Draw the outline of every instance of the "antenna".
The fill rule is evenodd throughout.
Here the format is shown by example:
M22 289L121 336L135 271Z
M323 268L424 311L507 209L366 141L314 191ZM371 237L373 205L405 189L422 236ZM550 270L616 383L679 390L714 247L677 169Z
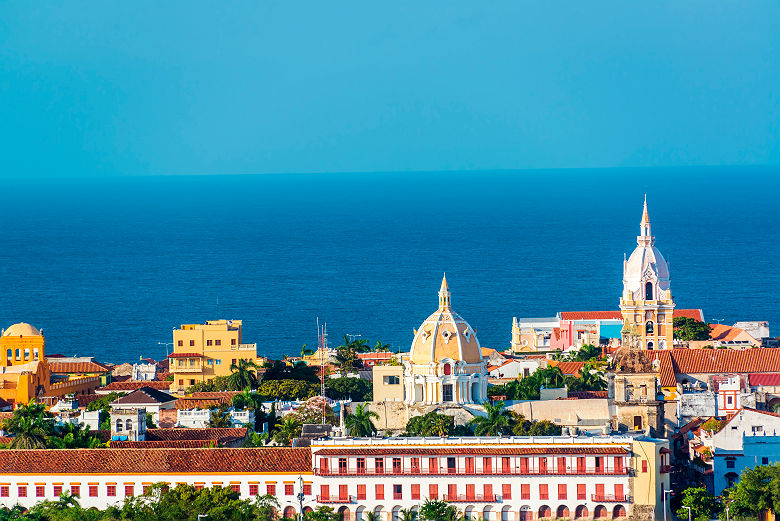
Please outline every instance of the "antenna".
M321 327L317 316L318 345L320 352L320 374L321 384L320 395L322 399L322 416L321 423L325 425L325 409L326 405L325 392L325 355L327 348L327 332L326 323L323 323Z

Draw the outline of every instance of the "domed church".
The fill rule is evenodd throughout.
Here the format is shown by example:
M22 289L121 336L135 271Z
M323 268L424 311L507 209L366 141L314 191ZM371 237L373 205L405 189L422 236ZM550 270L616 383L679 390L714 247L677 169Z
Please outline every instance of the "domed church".
M652 234L648 211L646 196L640 225L640 234L637 238L637 246L628 259L624 259L623 280L623 291L620 303L620 307L623 319L622 345L642 349L662 349L673 348L673 311L675 306L670 289L670 276L668 263L655 246L655 238Z
M439 293L439 308L426 319L415 333L411 348L409 359L404 362L404 390L405 400L407 404L470 403L480 403L486 399L487 383L487 376L481 353L481 348L475 332L465 320L451 309L451 296L445 274Z

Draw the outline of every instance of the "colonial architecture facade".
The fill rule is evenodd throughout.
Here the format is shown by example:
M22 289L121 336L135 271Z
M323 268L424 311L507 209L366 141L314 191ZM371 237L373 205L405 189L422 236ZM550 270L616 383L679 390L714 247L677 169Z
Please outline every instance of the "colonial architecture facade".
M628 259L624 259L623 274L623 292L620 301L620 307L623 320L622 341L623 345L643 349L670 349L673 344L673 317L674 303L670 287L670 276L668 264L655 245L655 238L652 234L646 199L640 224L640 234L637 238L637 246Z
M310 448L204 449L96 449L0 451L0 506L31 506L40 501L56 499L65 490L80 496L81 506L102 508L118 504L159 482L174 486L182 482L197 487L230 486L245 500L264 494L275 495L285 518L322 506L332 506L344 521L363 521L369 512L377 515L380 521L400 521L402 509L418 511L427 498L437 498L455 505L467 515L481 517L488 521L528 521L540 519L663 519L662 490L669 489L667 441L638 436L552 437L380 438L329 438L314 440Z
M445 275L439 293L439 308L423 322L421 326L416 330L409 357L404 363L403 375L405 400L407 404L470 403L480 403L487 398L487 376L479 342L475 332L467 322L451 309L451 296Z

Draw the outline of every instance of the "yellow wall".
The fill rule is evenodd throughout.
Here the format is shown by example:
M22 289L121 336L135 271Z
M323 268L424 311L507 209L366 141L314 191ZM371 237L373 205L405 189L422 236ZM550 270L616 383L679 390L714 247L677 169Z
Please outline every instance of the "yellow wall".
M404 368L401 366L391 366L375 366L372 368L373 374L373 402L392 401L404 401L404 383L403 372ZM387 384L386 381L390 376L398 379L398 384Z
M673 302L670 297L668 300L644 301L621 300L621 309L625 329L637 335L637 339L641 342L638 347L645 349L648 341L653 341L653 349L659 349L661 340L665 341L665 348L670 350L673 346ZM652 334L647 334L646 326L648 321L653 321L653 330Z
M185 324L173 331L174 354L194 354L188 357L169 357L169 369L174 378L170 391L181 391L195 383L210 380L217 376L227 376L231 374L230 368L231 364L243 359L261 362L257 355L256 344L242 344L242 321L215 320L217 321L208 321L204 324Z
M2 336L0 339L0 365L7 366L20 365L45 358L45 342L43 336Z
M633 454L633 473L634 473L632 490L634 507L654 508L654 516L656 520L664 519L663 490L670 490L670 476L669 472L661 473L661 464L662 460L661 448L669 449L669 444L667 440L644 438L646 439L634 439L632 448ZM668 519L672 518L668 502L666 506ZM643 472L642 461L647 461L647 472ZM670 454L664 457L668 464Z

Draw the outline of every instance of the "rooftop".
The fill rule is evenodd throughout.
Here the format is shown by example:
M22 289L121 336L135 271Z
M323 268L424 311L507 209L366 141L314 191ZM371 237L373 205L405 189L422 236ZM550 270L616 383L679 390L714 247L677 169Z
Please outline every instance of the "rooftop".
M176 400L177 398L169 394L150 387L143 387L139 389L119 398L111 403L112 406L117 405L144 404L158 404L171 402Z

